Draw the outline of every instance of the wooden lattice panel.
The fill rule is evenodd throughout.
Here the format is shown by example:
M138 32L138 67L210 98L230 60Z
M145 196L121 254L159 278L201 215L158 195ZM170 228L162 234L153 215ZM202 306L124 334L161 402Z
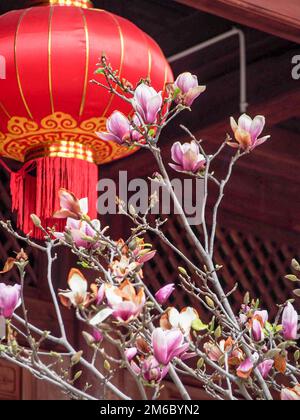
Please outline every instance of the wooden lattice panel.
M22 246L26 251L30 259L30 264L27 268L27 275L26 284L35 287L37 284L37 267L38 261L36 257L37 252L27 247L20 243L1 228L0 231L0 267L2 268L8 257L14 256L16 251L19 251ZM14 218L11 213L11 199L9 191L9 176L0 165L0 220L12 220L14 223ZM16 279L16 272L14 270L2 277L5 281L15 283Z
M281 303L292 296L292 285L284 279L285 274L290 273L290 263L293 258L297 258L299 252L286 244L280 244L255 235L245 234L232 229L220 228L217 232L216 241L215 262L223 267L219 274L226 292L230 291L237 282L239 286L231 298L233 305L237 309L240 305L246 292L250 291L253 297L261 299L263 305L274 315L276 310L276 303ZM147 264L145 268L145 277L155 291L164 284L172 282L178 283L177 266L185 266L182 260L152 234L150 239L158 251L156 258ZM198 258L194 246L190 243L184 230L176 218L170 218L166 225L165 232L171 242L178 245L180 249L190 257L193 262L197 264ZM191 298L181 291L173 299L178 307L188 304ZM201 238L201 229L197 233Z

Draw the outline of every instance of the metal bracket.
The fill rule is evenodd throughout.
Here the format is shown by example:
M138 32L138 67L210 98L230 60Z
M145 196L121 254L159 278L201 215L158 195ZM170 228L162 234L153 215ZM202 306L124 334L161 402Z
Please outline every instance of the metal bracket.
M234 36L238 36L239 40L240 64L240 112L244 114L247 110L248 105L247 98L247 72L246 49L246 42L245 35L243 31L234 27L229 31L203 42L172 56L167 59L170 64L206 48L223 41L229 38Z

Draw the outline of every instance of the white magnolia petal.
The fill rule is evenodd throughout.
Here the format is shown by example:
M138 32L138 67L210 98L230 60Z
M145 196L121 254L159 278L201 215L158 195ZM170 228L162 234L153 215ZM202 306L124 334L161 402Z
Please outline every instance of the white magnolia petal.
M68 282L69 286L72 291L73 292L81 296L87 294L88 284L86 280L80 272L79 270L73 270L72 274L69 279Z
M173 328L178 328L179 323L180 315L177 309L175 308L171 308L168 313L168 318L169 322Z
M179 325L181 329L187 333L190 331L193 321L199 318L198 314L197 314L193 308L189 307L188 307L180 313L179 320Z
M81 211L84 214L88 214L88 198L84 198L80 200L79 200Z
M89 321L90 325L95 326L99 325L100 324L106 320L114 311L113 309L109 308L105 308L99 312Z
M117 287L111 285L107 285L106 289L105 290L106 299L107 299L109 305L112 306L118 305L118 304L122 302L122 297L120 296L116 293L117 289Z

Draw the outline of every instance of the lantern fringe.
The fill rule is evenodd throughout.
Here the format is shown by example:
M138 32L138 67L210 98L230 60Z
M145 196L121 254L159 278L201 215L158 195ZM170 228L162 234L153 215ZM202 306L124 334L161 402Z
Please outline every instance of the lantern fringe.
M54 212L60 209L60 204L58 194L59 188L64 188L72 192L79 199L87 197L89 202L89 216L93 219L97 219L97 194L98 168L96 164L79 159L71 158L45 157L26 163L20 171L16 172L11 172L11 180L10 184L12 199L12 210L17 212L17 225L25 234L30 233L35 239L43 239L44 235L42 231L35 227L31 219L31 214L36 214L41 220L43 227L55 227L55 231L63 231L66 221L64 220L53 219Z

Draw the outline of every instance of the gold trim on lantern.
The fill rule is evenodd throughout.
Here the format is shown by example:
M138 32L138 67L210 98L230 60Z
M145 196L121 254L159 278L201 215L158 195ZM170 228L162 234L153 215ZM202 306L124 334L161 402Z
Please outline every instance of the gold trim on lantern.
M118 71L118 75L120 79L122 74L125 55L125 42L123 32L120 24L117 18L111 13L103 11L108 14L109 14L115 23L117 27L119 33L120 43L121 58L120 59L120 65ZM106 117L106 115L108 112L112 104L115 97L115 93L112 93L110 96L109 102L102 115L102 117ZM117 89L119 85L115 85L115 89Z
M55 157L64 158L74 158L83 160L91 163L95 163L94 155L92 150L82 144L76 142L66 141L59 141L57 142L51 143L40 146L35 147L31 149L26 153L25 158L25 162L36 159L44 157L48 157L57 158Z
M51 5L68 6L74 6L84 8L92 8L93 6L92 2L89 0L49 0L49 2Z
M85 74L83 92L81 104L79 113L80 117L83 115L86 101L87 87L88 83L89 63L90 48L89 43L89 32L86 17L83 11L81 9L81 12L84 24L85 35L86 47Z
M121 146L114 142L105 141L98 137L97 132L106 131L106 118L91 118L80 123L70 115L59 111L44 118L38 122L22 117L13 117L8 121L6 133L0 132L0 156L23 162L28 159L28 153L39 148L45 153L45 147L49 152L49 145L70 145L70 149L66 150L52 150L53 153L66 154L60 157L71 157L78 149L72 151L73 144L81 145L93 153L93 161L97 164L104 164L127 156L137 151L139 147L133 147Z
M19 32L20 27L23 20L23 19L30 9L25 9L20 16L17 26L15 34L14 43L14 53L15 67L18 86L20 95L22 99L25 108L30 118L33 119L33 116L28 105L27 101L26 101L22 86L21 79L19 71L18 63L17 44Z
M53 114L55 112L53 95L53 91L52 70L52 30L53 10L52 6L49 13L49 19L48 40L48 78L49 88L50 100L51 110Z
M84 8L93 8L93 4L91 0L27 0L25 4L27 6L25 7L32 6L50 5L63 6L72 6Z

